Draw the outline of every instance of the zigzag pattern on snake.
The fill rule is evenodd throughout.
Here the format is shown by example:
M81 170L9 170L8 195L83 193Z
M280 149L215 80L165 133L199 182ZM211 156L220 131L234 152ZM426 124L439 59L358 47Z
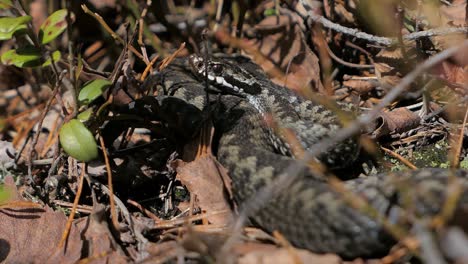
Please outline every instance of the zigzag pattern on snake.
M204 80L207 72L210 85L212 117L218 140L216 152L219 162L227 169L232 180L235 200L241 206L260 189L274 181L289 165L297 163L281 134L275 134L264 121L267 114L271 114L279 126L292 129L305 150L322 139L333 135L341 126L335 114L323 106L301 98L286 88L273 84L260 68L245 58L232 58L214 59L205 63L202 57L192 56L189 65L187 60L178 61L148 80L147 84L152 85L156 80L158 108L162 120L184 130L198 128L203 119L203 110L207 105ZM251 216L253 222L268 231L278 230L294 245L320 253L331 252L346 258L365 257L385 254L396 242L380 222L353 208L343 198L343 194L334 190L325 179L312 175L307 167L297 164L301 169L298 178ZM430 217L439 212L446 196L447 179L451 171L440 169L424 169L416 171L393 173L354 179L344 182L347 189L367 201L380 215L385 217L390 223L408 225L404 220L407 215ZM336 145L333 149L317 158L331 168L350 167L360 148L353 138ZM462 169L452 173L460 178L463 190L468 186L468 173ZM465 191L458 203L467 205L468 197ZM411 210L402 209L409 198ZM408 186L411 192L401 193Z

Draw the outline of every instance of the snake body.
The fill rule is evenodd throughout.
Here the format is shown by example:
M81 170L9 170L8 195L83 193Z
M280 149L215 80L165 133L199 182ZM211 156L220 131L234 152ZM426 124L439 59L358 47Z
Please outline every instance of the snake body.
M205 79L210 83L209 90L218 96L211 96L212 117L219 140L215 151L220 162L228 171L231 178L235 201L242 207L261 189L275 181L291 165L299 169L298 175L287 187L275 194L250 216L255 223L267 231L278 230L294 245L320 253L331 252L346 258L365 257L385 254L396 241L383 226L382 219L386 218L387 224L401 224L405 227L410 226L403 220L408 215L429 217L438 213L444 201L449 171L440 169L427 169L358 178L344 182L345 193L350 192L368 202L372 208L373 217L351 206L343 194L330 186L326 179L313 175L306 166L295 159L293 152L282 134L274 131L264 122L271 114L278 126L292 130L297 138L301 147L306 150L322 139L332 135L342 127L335 113L321 105L301 98L286 88L273 84L261 69L249 60L236 58L213 59L207 62L198 56L192 56L189 64L186 60L174 64L156 75L158 102L163 121L176 123L185 130L189 127L197 128L202 119L203 111L208 103L205 91ZM338 143L330 150L316 158L332 169L349 167L356 157L359 147L354 138ZM452 173L460 178L463 190L468 186L467 171L457 170ZM409 211L403 208L408 198L411 202ZM462 195L459 203L467 203L466 195ZM411 185L411 192L403 192L403 190ZM352 109L344 105L345 110Z

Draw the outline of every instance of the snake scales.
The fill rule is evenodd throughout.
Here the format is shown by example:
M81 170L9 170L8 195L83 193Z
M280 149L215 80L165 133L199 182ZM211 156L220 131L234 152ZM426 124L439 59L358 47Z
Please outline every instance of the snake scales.
M215 152L219 161L226 167L232 180L235 201L241 206L260 189L269 184L289 166L294 163L301 168L298 178L270 200L251 216L254 222L268 231L279 230L292 244L318 252L332 252L346 258L363 257L385 254L396 241L386 230L380 222L353 208L343 198L343 194L335 191L325 179L312 175L307 168L295 160L287 143L266 125L264 119L270 112L280 127L292 128L304 150L341 128L334 113L325 107L299 97L289 90L272 83L262 70L249 60L240 57L234 58L213 59L205 63L201 57L192 56L189 64L187 60L178 61L146 81L150 85L157 83L158 115L168 126L185 135L191 135L204 119L203 109L207 106L204 79L204 75L208 73L209 86L210 96L212 116L218 140ZM409 226L403 219L407 216L432 216L439 212L444 200L449 171L440 169L424 169L416 171L366 177L345 181L345 187L368 202L374 209L391 223ZM359 149L355 139L335 144L333 149L317 158L330 168L350 167ZM467 171L458 170L453 173L462 179L463 190L468 186ZM462 195L461 203L467 203L467 195ZM402 192L410 186L411 192ZM405 210L403 205L408 206L412 209Z

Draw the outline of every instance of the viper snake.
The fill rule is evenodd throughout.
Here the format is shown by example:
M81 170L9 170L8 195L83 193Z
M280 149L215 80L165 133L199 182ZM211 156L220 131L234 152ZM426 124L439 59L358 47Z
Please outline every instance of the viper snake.
M202 56L193 55L188 59L177 60L167 68L148 79L145 84L157 89L157 117L176 132L188 136L195 134L206 119L206 110L209 105L211 119L215 128L214 153L221 164L228 170L236 203L242 208L261 189L271 184L291 166L298 168L299 172L291 183L283 188L249 216L253 223L270 232L277 230L296 246L320 253L332 252L346 258L378 256L386 253L397 242L384 225L397 225L411 231L412 224L416 219L433 217L439 213L445 201L449 176L456 176L462 189L462 195L458 202L458 209L467 204L467 172L463 170L425 169L361 177L343 182L346 191L339 191L331 186L326 178L318 176L310 171L309 167L297 161L293 148L282 131L292 131L298 142L298 146L306 151L315 144L325 138L331 137L343 127L335 112L324 106L302 98L287 88L274 84L256 64L243 57L214 57L205 62ZM331 170L351 168L358 155L359 145L355 137L342 142L336 143L333 148L317 157L319 161ZM347 192L367 202L374 215L355 209L345 197ZM277 126L285 129L275 130L265 120L271 117ZM341 104L341 108L347 111L354 111L352 106Z

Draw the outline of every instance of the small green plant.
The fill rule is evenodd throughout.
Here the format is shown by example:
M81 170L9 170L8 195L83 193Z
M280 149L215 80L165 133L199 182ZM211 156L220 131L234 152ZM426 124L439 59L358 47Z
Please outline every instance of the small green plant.
M49 44L63 33L69 25L67 19L68 11L65 9L60 9L51 14L41 25L37 34L35 32L31 23L32 17L28 15L0 17L0 40L16 39L17 48L6 51L0 57L2 64L11 65L22 68L42 68L50 66L55 62L59 61L61 57L60 51L51 49ZM71 156L81 161L88 161L98 157L98 149L95 139L93 135L79 119L73 119L62 126L59 133L61 146ZM95 80L86 84L81 90L79 97L80 105L87 105L98 97L111 83L106 80ZM10 0L0 0L0 8L5 9L10 9L10 14L25 14L16 7L21 5ZM73 21L73 14L70 14L71 21ZM85 114L78 118L83 119Z
M78 98L79 101L81 105L86 105L90 103L100 96L101 96L104 91L112 84L111 82L105 79L97 79L88 82L84 84L80 91Z
M98 150L96 142L94 137L92 133L85 127L83 123L76 119L73 119L68 122L64 124L60 130L59 137L60 135L60 142L64 150L71 156L78 160L86 162L96 158L98 155Z
M0 18L0 40L6 40L14 38L25 38L27 41L23 43L18 41L17 44L22 43L18 48L9 50L3 53L0 58L2 63L8 65L14 65L21 68L29 68L49 66L53 61L58 61L61 56L60 51L50 51L46 45L58 37L66 29L67 25L66 18L68 10L62 9L55 12L48 17L41 26L37 35L33 32L31 23L32 17L27 15L14 17L4 17ZM0 7L5 8L14 8L10 1L0 1ZM19 13L18 11L12 13Z

